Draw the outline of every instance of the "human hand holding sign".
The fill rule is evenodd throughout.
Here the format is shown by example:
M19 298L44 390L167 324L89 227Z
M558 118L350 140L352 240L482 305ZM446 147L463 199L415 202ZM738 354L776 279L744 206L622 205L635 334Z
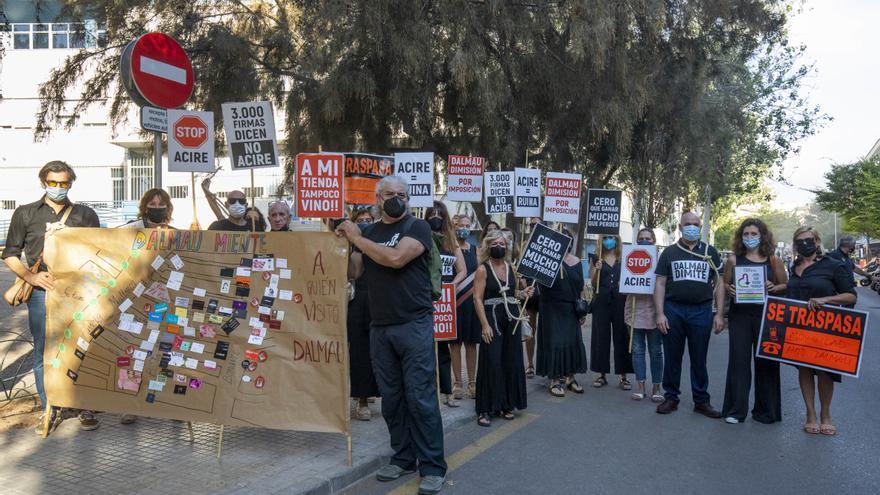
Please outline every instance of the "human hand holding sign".
M26 282L33 286L42 288L47 291L55 288L55 277L48 272L31 273L29 271L27 276L23 277Z
M339 224L336 228L336 234L340 236L344 236L350 243L356 238L361 237L361 231L359 227L355 224L349 220L345 220Z
M815 311L821 308L825 304L827 303L828 298L822 297L818 298L813 298L809 299L808 304L809 309Z

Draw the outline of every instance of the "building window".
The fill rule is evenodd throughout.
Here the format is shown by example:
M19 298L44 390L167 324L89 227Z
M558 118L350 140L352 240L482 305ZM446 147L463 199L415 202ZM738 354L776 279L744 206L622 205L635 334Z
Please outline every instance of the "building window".
M188 196L188 186L184 185L182 186L169 186L168 190L170 197L174 199L187 198Z
M84 23L12 23L13 39L13 49L19 50L28 49L70 49L106 47L107 43L107 32L105 23L99 23L93 20L88 20Z
M219 198L226 198L228 193L229 192L223 191L221 191L214 194Z
M245 187L244 190L245 195L249 198L252 197L258 197L263 198L263 187L249 188L251 187Z
M14 210L16 207L16 201L14 200L4 200L0 201L0 209L5 210Z
M151 152L128 150L129 159L130 181L130 196L132 200L140 200L144 193L153 186L153 176L154 166Z
M114 202L118 202L125 201L125 171L124 167L111 167L112 196Z

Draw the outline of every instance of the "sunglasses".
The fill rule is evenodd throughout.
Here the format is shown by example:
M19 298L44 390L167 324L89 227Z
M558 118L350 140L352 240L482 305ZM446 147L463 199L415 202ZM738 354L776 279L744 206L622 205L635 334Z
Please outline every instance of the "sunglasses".
M230 205L238 203L238 204L245 205L247 204L247 199L245 198L227 198L227 201Z
M46 185L50 187L59 187L65 189L70 189L72 185L72 182L66 181L57 181L47 180Z

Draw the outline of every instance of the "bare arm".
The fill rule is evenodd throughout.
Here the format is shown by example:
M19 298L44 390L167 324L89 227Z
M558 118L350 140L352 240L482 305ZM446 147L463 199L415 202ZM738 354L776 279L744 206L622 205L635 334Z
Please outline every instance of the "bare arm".
M392 247L381 245L364 238L361 234L360 229L352 222L347 220L337 227L337 232L344 236L365 255L375 262L383 266L398 269L403 267L425 252L425 246L417 240L411 237L403 237L396 246Z
M487 344L491 342L493 336L492 329L485 314L484 299L487 276L485 265L480 265L475 272L473 296L476 313L481 325L483 341Z
M728 271L732 269L725 266L725 273L720 283L716 284L714 291L716 313L713 322L714 329L716 334L721 333L724 329L725 325L724 320L724 313L725 301L727 294L727 278Z
M210 208L215 215L217 220L223 220L226 216L221 209L219 204L219 200L215 194L210 190L210 186L211 182L210 178L207 178L202 181L201 186L205 195Z
M669 328L668 321L665 315L664 309L666 276L656 275L656 282L654 296L653 294L656 316L657 329L663 334L667 333Z
M461 249L456 247L455 256L456 260L454 265L456 274L452 281L453 284L457 287L467 276L467 270L466 266Z
M5 264L19 277L29 284L47 290L53 290L55 278L48 272L41 272L34 274L28 268L18 257L12 256L4 259Z
M351 252L348 262L348 279L357 279L361 277L364 269L363 262L362 254L358 252Z

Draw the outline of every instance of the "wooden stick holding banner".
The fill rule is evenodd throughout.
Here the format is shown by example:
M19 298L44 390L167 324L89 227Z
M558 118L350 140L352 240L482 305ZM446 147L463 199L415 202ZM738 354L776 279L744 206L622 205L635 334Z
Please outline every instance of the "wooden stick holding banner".
M217 451L217 459L219 460L221 457L223 440L224 426L222 423L220 426L218 442Z
M251 189L250 191L251 201L251 205L254 210L256 210L255 199L255 186L254 169L251 167L250 172ZM252 215L251 218L252 227L252 231L256 232L256 215Z
M189 439L190 443L194 443L194 434L193 429L192 422L188 421L186 422L187 426Z
M191 172L191 179L193 211L193 220L190 226L190 230L195 230L193 231L201 230L197 215L196 197L195 176L195 172Z
M41 437L46 439L49 434L49 429L51 425L52 419L52 408L51 404L47 401L44 412L42 430ZM60 409L58 413L60 414Z
M513 335L515 335L522 320L522 314L519 314L520 318L517 319L516 323L512 332ZM525 308L530 298L530 296L528 296L524 299L522 307ZM532 280L534 281L528 287L534 290L535 285L536 281Z
M632 322L630 326L629 337L629 353L631 354L633 349L633 345L634 333L636 321L636 315L637 297L633 296L632 299L633 303L632 318Z

